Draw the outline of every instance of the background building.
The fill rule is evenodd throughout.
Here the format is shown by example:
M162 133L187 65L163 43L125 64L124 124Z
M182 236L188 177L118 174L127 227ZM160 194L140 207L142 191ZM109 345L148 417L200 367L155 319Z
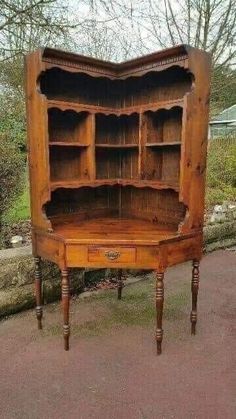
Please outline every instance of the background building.
M236 104L224 110L210 121L210 138L214 138L221 137L231 134L235 134L236 132Z

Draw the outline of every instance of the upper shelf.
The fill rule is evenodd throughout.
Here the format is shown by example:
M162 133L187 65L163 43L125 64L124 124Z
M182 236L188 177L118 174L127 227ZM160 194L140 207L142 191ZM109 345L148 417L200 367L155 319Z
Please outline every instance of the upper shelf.
M181 141L176 141L172 142L164 142L148 143L144 144L148 147L164 147L175 146L179 146L181 145Z
M139 113L147 111L156 111L160 109L164 109L168 110L174 107L184 107L184 99L177 99L164 101L160 101L148 104L142 105L131 106L122 108L114 108L99 106L84 104L80 104L75 102L59 100L47 100L47 109L56 108L62 110L60 111L72 110L76 112L82 112L86 111L92 113L101 113L107 115L113 114L118 116L123 115L129 115L133 113Z
M75 142L63 141L50 141L49 144L49 146L61 146L65 147L63 146L70 147L88 147L88 144L83 144Z
M107 148L120 149L124 149L137 148L140 146L137 144L96 144L96 147L99 148Z
M126 179L98 179L93 181L85 180L78 180L54 181L50 182L51 191L61 188L71 188L92 187L96 187L106 185L113 186L117 185L126 186L134 186L138 188L150 187L151 188L160 190L167 189L172 189L178 192L179 190L179 185L176 183L168 182L164 181L150 180Z

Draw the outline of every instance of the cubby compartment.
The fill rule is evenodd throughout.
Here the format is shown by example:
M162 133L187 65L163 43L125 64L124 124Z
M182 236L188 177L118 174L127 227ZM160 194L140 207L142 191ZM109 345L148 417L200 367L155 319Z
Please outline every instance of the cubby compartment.
M155 112L149 111L144 113L144 123L146 123L146 145L151 147L157 145L167 146L168 144L173 145L177 145L181 143L182 131L182 107L175 107L169 110L162 109Z
M124 147L131 148L137 146L138 148L139 134L139 116L136 112L135 114L118 116L114 115L108 115L98 114L96 115L95 124L96 128L95 133L95 141L97 147L107 147L111 146L120 148Z
M78 181L81 179L89 179L89 168L88 161L87 148L79 148L75 146L68 147L64 146L53 145L49 150L50 168L50 178L51 182L59 182Z
M90 127L90 115L86 112L82 112L78 113L72 110L62 111L56 108L52 108L48 110L48 122L49 144L57 144L59 145L65 143L65 145L84 146L88 145L90 141L89 137L91 128Z
M183 204L179 202L179 198L178 193L172 190L156 190L148 187L138 188L132 186L120 187L120 214L124 217L132 219L142 219L150 222L152 225L153 232L158 225L162 225L177 226L180 221L184 218L186 208Z
M96 149L96 179L138 179L138 149L134 148L128 148L130 149L123 148L119 149L107 148L100 148Z
M76 188L72 189L68 188L60 188L51 193L51 201L47 203L46 208L47 216L52 217L62 215L77 214L77 220L90 218L107 217L119 217L119 210L118 191L117 187L105 186L92 188L88 187Z
M45 71L39 78L39 84L41 91L48 99L55 100L69 101L99 107L106 107L116 109L121 109L129 107L151 104L161 101L167 101L182 98L185 94L191 90L193 78L192 74L187 69L174 65L167 69L160 71L150 71L139 77L129 77L125 79L111 79L107 77L93 77L84 73L75 73L63 70L56 67Z
M142 121L141 141L144 147L142 163L142 179L151 180L155 180L175 186L179 183L180 164L181 152L182 122L182 115L183 111L181 107L174 107L169 110L161 109L155 112L148 111L141 115Z
M181 156L179 147L171 147L173 146L164 148L158 147L146 147L145 158L143 165L142 178L148 180L156 180L164 182L175 185L179 183L180 165L180 158Z
M132 223L132 220L142 220L147 222L146 227L151 232L157 230L163 225L172 227L173 229L183 220L186 209L184 205L179 202L178 193L170 190L160 191L147 187L143 188L138 188L131 186L123 186L119 185L109 186L92 187L85 187L78 189L66 189L62 188L58 189L52 193L50 202L48 202L45 208L47 216L52 219L56 217L55 222L58 222L58 217L71 217L78 228L80 227L79 221L86 221L90 219L99 219L101 225L107 225L108 220L114 234L117 227L122 231L123 226L115 223L125 219ZM143 224L138 234L145 234L145 228ZM135 224L136 231L133 232L137 234L137 224ZM122 232L128 234L127 230Z

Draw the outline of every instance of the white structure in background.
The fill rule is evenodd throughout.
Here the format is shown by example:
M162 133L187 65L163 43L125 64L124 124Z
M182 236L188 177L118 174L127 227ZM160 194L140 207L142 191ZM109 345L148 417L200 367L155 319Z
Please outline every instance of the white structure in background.
M236 136L236 104L221 112L218 116L214 117L210 122L210 138L213 139L211 138L223 137L230 134L234 134L234 132Z
M210 219L210 223L215 223L219 222L219 223L223 222L227 220L230 221L234 221L232 220L236 219L236 205L227 203L226 202L221 205L215 205L213 212Z
M10 239L11 246L14 248L23 246L22 245L23 241L23 237L19 235L15 235L17 236L12 236L11 241Z

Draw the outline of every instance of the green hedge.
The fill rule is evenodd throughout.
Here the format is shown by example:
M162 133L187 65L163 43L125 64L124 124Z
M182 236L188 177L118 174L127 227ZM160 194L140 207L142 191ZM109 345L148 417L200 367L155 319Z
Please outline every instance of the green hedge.
M209 141L207 167L207 186L206 203L208 207L216 204L220 204L224 201L236 201L236 137L228 137L211 140L210 143Z
M22 188L23 182L23 173L25 173L24 165L25 166L24 158L17 145L12 142L7 136L0 135L0 197L0 221L1 221L3 213L7 210L14 201L18 195Z

